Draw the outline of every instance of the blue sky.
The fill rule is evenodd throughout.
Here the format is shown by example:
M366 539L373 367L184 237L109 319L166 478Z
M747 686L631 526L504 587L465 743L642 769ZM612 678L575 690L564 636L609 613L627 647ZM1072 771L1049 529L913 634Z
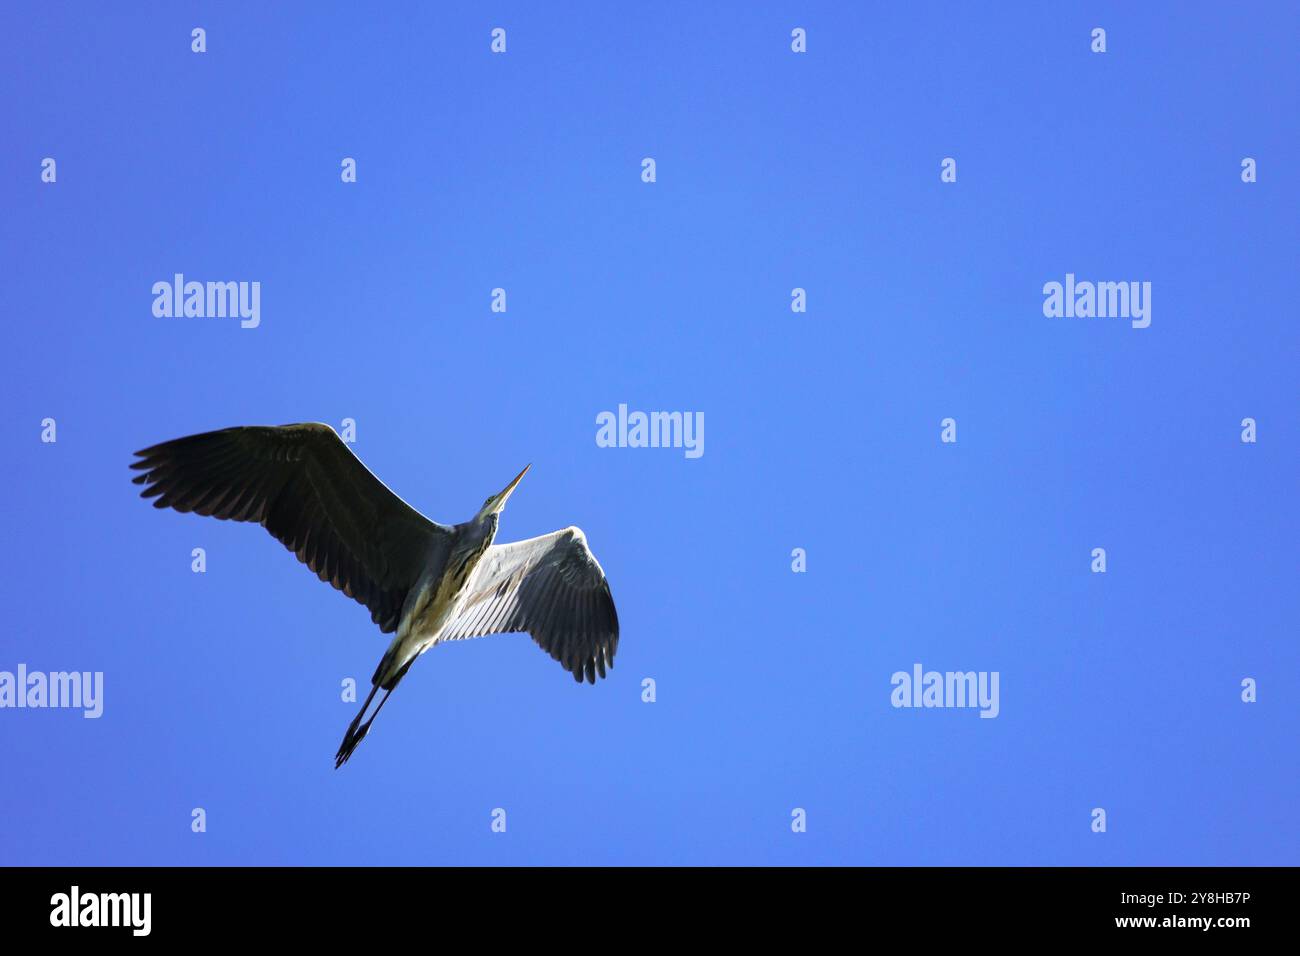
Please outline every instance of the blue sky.
M6 594L0 669L103 671L105 713L0 709L0 864L1296 864L1298 440L1295 315L1295 5L967 4L341 5L27 4L0 12L5 372ZM260 529L153 510L137 499L126 467L135 448L213 427L355 419L357 454L395 491L436 520L460 522L531 461L502 521L502 541L579 524L610 577L623 628L611 679L581 688L521 634L437 648L415 666L350 764L336 773L331 758L356 705L340 700L342 679L366 681L387 644L363 609L321 584ZM193 279L261 282L261 324L153 317L151 285L180 272ZM1001 713L890 707L892 673L925 669L999 672ZM1152 323L1044 317L1042 287L1065 278L1152 283ZM597 448L595 415L618 408L704 412L706 450ZM507 53L489 52L491 28L507 30ZM807 29L808 53L790 51L792 28ZM207 53L190 52L193 27L207 29ZM356 158L357 183L340 182L342 158ZM792 288L807 289L807 313L790 311ZM1107 29L1107 52L1090 52L1092 28ZM942 158L957 159L957 182L940 182ZM207 550L207 573L190 571L192 548ZM1257 160L1258 182L1241 182L1242 158ZM507 289L508 312L489 311L495 287ZM1089 571L1095 547L1107 549L1107 573ZM791 549L806 548L807 572L791 572ZM957 443L939 441L945 417L957 420ZM1240 441L1244 417L1257 420L1258 442ZM42 158L57 160L57 182L41 182ZM41 442L42 419L57 420L57 443ZM1258 702L1241 701L1242 679L1258 681ZM507 832L490 832L493 808L506 809ZM657 182L641 182L642 158L656 159ZM207 833L191 833L192 809L206 810Z

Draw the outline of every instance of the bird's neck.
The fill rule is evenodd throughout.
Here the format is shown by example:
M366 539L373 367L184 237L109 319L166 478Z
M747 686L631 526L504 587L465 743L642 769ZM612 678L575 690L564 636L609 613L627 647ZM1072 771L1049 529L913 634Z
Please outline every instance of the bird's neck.
M478 517L471 525L471 537L476 541L482 540L484 548L490 546L497 532L499 520L499 513L491 513Z

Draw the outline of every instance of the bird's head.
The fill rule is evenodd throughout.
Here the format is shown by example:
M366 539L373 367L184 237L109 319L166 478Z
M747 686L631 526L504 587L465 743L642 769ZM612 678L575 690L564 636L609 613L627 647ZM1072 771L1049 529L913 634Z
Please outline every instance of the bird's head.
M531 463L523 469L502 491L487 498L479 512L478 518L481 519L494 514L498 514L503 510L507 500L521 480L531 467Z

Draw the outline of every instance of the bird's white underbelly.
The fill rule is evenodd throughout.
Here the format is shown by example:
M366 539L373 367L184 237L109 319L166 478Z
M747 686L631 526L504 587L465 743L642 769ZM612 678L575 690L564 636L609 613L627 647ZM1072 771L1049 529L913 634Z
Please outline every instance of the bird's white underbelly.
M448 628L456 618L463 601L462 595L457 595L446 601L442 602L436 607L422 621L416 636L419 643L419 653L423 653L438 642L442 632Z
M437 644L446 630L454 623L468 593L473 573L487 546L480 551L458 560L454 559L454 572L443 575L433 587L428 587L421 593L400 625L386 655L385 676L395 674L416 658Z
M399 642L403 647L398 656L404 661L420 655L438 643L442 634L456 620L468 590L468 581L454 592L444 586L426 602L423 608L417 607L403 636L399 629Z

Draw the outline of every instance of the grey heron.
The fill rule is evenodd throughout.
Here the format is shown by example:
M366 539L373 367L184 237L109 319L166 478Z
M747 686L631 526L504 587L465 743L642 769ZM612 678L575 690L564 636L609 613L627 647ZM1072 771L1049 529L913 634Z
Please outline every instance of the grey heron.
M328 424L307 423L281 426L243 426L197 434L154 445L135 453L135 481L155 506L227 520L259 523L323 581L367 607L382 633L395 633L373 676L371 690L336 753L336 769L348 760L393 690L419 656L441 642L502 633L525 632L579 682L593 683L612 667L619 636L618 618L608 583L581 530L573 526L524 541L494 544L500 513L530 466L526 467L500 492L488 497L472 520L449 527L429 519L404 502L363 465ZM385 692L371 713L370 707L379 689Z

